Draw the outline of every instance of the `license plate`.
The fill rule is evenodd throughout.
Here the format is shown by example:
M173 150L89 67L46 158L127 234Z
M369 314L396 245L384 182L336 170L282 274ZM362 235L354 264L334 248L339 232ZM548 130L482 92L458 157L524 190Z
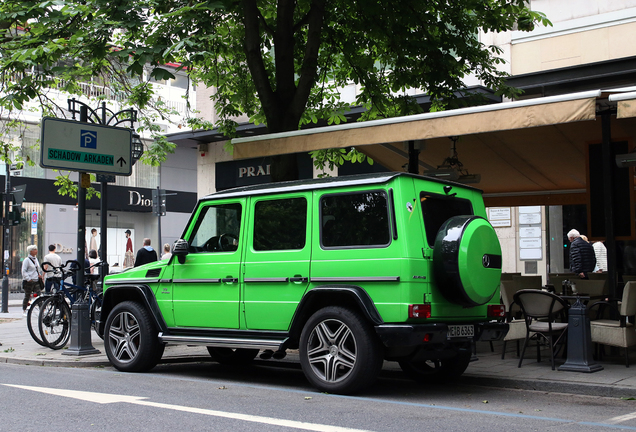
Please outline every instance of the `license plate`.
M447 338L464 337L474 337L474 325L449 325L448 328Z

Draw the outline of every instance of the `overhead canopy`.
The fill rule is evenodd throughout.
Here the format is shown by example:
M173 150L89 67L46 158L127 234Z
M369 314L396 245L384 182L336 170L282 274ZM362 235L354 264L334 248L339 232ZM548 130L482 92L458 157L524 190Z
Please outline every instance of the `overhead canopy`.
M518 101L432 113L349 124L277 134L272 134L233 140L235 160L332 148L355 147L389 169L404 172L408 157L405 142L425 139L419 158L420 172L437 168L450 154L452 141L448 138L458 136L456 148L459 159L470 174L481 174L481 182L475 185L491 196L525 196L544 196L536 202L547 203L545 197L559 195L566 196L583 195L575 200L582 203L587 189L587 148L590 143L600 142L602 138L601 122L597 120L597 108L617 104L618 116L612 116L611 133L613 140L633 140L636 130L636 93L615 94L608 99L608 93L594 91Z

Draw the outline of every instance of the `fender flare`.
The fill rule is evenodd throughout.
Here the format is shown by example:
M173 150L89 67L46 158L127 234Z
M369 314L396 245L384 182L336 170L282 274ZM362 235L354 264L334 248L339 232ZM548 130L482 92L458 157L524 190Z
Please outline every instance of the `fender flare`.
M148 285L138 284L132 284L130 285L116 285L108 287L104 292L104 296L103 301L100 319L97 330L100 335L104 334L105 323L112 309L119 303L130 300L137 301L147 308L150 313L155 324L160 332L167 333L167 326L163 318L152 289Z
M354 285L325 285L311 289L304 295L299 304L294 315L290 328L290 336L295 339L298 339L302 330L304 323L317 309L331 305L336 305L338 302L329 302L328 298L336 296L345 296L353 301L366 318L375 326L384 323L374 303L364 288Z

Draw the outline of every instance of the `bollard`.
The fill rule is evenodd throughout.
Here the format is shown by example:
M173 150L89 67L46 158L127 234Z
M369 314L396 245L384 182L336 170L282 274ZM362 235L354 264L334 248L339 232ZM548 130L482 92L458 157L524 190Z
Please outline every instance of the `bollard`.
M61 354L65 355L79 356L83 355L98 354L101 352L92 346L91 339L91 326L89 312L89 304L84 302L77 302L72 305L71 324L71 341L69 349Z
M576 302L570 307L569 312L567 334L567 358L566 363L558 367L558 371L569 371L590 373L600 371L604 369L601 365L594 363L592 352L590 322L585 305L580 302L580 298L578 295Z

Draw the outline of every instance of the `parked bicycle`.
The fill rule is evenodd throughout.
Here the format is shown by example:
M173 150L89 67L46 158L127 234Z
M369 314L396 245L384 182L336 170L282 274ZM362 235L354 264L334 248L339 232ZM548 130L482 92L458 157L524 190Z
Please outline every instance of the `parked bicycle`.
M38 297L31 301L27 314L27 326L30 334L35 341L39 344L43 346L48 346L40 336L39 327L39 320L41 308L44 301L51 295L46 293L41 293Z
M64 281L68 278L73 276L79 268L79 263L74 260L69 260L64 265L56 267L49 263L42 263L48 265L48 272L54 272L59 269L62 273L62 277L59 288L49 296L43 297L32 305L27 315L27 324L31 335L39 344L54 349L60 349L66 345L70 337L71 307L75 302L82 301L89 303L91 325L93 329L101 311L103 293L97 289L96 281L100 276L86 273L84 288ZM36 321L33 314L37 314L37 331L33 328ZM90 268L102 266L103 262L93 264Z

